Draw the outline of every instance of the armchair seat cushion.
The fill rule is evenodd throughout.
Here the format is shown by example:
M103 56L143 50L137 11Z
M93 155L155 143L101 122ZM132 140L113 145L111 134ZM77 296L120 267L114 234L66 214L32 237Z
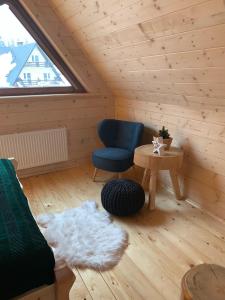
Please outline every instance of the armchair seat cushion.
M114 172L121 172L126 171L129 167L133 165L133 152L125 149L113 147L108 147L106 148L98 149L94 151L92 157L93 163L95 167L103 170Z

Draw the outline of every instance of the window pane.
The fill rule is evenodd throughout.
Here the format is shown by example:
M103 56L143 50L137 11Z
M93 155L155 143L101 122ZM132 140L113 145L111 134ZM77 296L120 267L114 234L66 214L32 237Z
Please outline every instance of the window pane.
M62 73L58 69L36 42L8 7L9 6L5 4L0 6L0 88L14 88L47 87L67 87L71 85Z

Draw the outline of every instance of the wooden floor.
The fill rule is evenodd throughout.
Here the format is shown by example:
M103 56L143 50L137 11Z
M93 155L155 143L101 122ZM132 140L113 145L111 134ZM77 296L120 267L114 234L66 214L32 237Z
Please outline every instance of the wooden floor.
M224 225L210 216L184 202L178 202L168 192L162 191L157 195L156 202L157 209L151 213L145 208L136 216L124 218L115 218L115 222L121 225L129 234L129 245L121 261L113 270L101 273L90 270L74 270L76 277L76 281L72 290L70 299L94 299L98 300L103 299L134 299L157 300L161 299L172 300L178 300L180 296L180 284L183 274L194 265L206 262L216 263L225 266L225 254ZM57 212L69 207L79 206L83 201L93 199L100 203L100 192L104 182L93 183L91 179L93 169L89 166L82 167L29 178L22 180L26 194L30 201L33 213L38 214L45 212ZM102 174L101 178L107 178L107 174Z

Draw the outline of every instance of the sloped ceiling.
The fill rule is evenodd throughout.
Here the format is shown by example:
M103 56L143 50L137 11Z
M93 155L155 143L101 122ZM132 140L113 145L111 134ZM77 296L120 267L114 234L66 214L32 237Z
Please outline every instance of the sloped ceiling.
M213 84L224 76L224 70L218 70L224 63L224 56L223 49L225 40L220 37L224 35L225 27L224 0L110 0L49 0L55 11L76 39L79 40L95 67L101 72L102 76L115 94L119 96L131 97L135 96L142 99L150 96L149 93L159 93L193 96L207 96L209 86L205 86L204 83ZM171 103L187 101L182 97L170 100ZM213 87L213 93L211 90L210 97L218 96L218 92ZM218 69L208 69L213 66ZM168 102L168 98L161 102Z
M86 88L90 92L96 92L100 93L111 94L110 93L104 82L100 77L96 71L92 64L89 63L88 58L84 54L79 44L70 31L66 28L64 23L60 19L54 11L51 5L50 1L35 0L33 1L25 0L21 0L21 2L40 27L45 33L48 38L59 52L63 58Z

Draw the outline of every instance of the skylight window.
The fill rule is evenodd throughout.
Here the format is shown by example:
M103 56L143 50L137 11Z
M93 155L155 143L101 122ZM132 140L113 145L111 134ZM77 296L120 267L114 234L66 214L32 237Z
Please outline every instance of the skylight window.
M16 1L0 1L0 95L27 94L34 94L68 92L84 92L84 89L47 39L21 5Z

